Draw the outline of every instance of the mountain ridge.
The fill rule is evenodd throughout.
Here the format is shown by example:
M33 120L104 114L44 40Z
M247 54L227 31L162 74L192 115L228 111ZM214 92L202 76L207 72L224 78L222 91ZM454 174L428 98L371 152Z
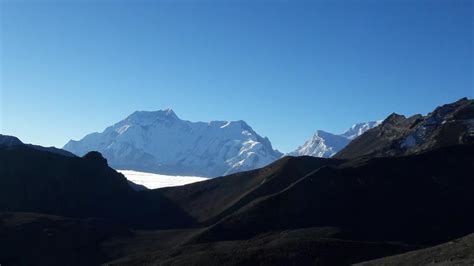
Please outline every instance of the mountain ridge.
M0 134L0 147L8 147L23 146L27 146L34 149L49 152L66 156L71 157L75 157L75 155L65 150L54 147L45 147L38 145L31 144L27 144L23 143L20 139L14 136Z
M368 130L379 125L382 121L371 121L369 122L356 123L343 133L339 134L335 134L321 130L317 130L314 135L303 144L293 151L287 154L291 156L304 156L302 155L317 157L321 157L328 158L333 156L341 150L346 146L354 139L366 132Z
M470 143L474 142L474 99L463 98L455 102L439 106L425 116L418 114L408 117L394 113L388 116L378 127L372 128L356 139L335 155L335 158L347 159L365 156L388 156L413 154L435 148L465 143Z

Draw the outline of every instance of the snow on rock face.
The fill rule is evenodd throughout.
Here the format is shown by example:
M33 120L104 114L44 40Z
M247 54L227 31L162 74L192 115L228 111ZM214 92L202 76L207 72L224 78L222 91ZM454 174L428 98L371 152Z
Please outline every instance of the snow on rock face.
M227 121L193 122L182 120L170 109L151 112L141 111L132 114L125 119L107 128L101 133L91 133L79 141L70 140L63 148L81 156L87 152L95 150L101 152L108 161L111 166L117 169L126 169L172 175L178 175L214 177L262 167L281 157L281 153L273 149L269 140L260 136L248 125L243 121Z
M364 133L368 130L379 125L382 121L372 121L374 122L360 123L354 125L342 134L338 135L319 130L307 141L303 145L299 146L296 150L288 154L292 156L304 156L322 157L327 158L331 157L341 150L353 140Z
M304 155L316 157L323 157L327 158L332 156L339 150L349 143L350 140L342 136L332 134L324 131L318 130L312 137L301 146L293 152L288 155L298 156L302 156Z

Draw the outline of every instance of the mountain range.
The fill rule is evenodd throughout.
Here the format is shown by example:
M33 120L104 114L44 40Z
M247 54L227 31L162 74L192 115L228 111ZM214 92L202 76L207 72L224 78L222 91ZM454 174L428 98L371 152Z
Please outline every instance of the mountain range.
M171 109L150 112L140 111L132 114L123 120L107 128L101 133L92 133L77 141L71 140L62 148L77 155L82 156L91 151L100 151L114 169L123 169L171 175L215 177L262 167L282 157L282 153L273 149L269 139L258 134L245 121L227 121L193 122L182 120ZM357 123L341 135L337 135L320 130L315 133L313 137L288 155L297 156L331 157L346 146L349 142L369 129L377 126L380 122Z
M124 176L108 166L107 160L98 152L89 152L82 157L63 154L19 143L7 135L0 138L0 162L0 257L2 265L260 265L348 265L358 263L369 265L401 264L418 265L435 261L455 265L464 265L474 261L472 234L474 230L474 130L471 123L474 118L474 100L462 99L456 102L441 106L425 116L419 115L408 118L394 114L356 138L332 158L317 158L310 156L285 156L261 168L232 174L182 186L138 191L129 186Z

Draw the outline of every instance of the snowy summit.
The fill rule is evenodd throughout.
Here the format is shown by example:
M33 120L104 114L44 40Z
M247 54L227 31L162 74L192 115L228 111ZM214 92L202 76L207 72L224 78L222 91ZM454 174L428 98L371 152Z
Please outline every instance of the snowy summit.
M304 144L300 146L294 151L288 154L294 156L304 156L302 155L317 157L324 157L326 158L331 157L341 150L353 140L364 133L368 130L377 126L382 122L380 121L370 121L372 122L359 123L355 124L345 132L339 135L319 130L308 140Z
M123 120L107 128L103 132L90 134L78 141L71 140L63 148L80 156L94 150L101 152L111 166L117 169L125 169L171 175L214 177L262 167L281 157L281 153L273 149L268 138L259 136L245 121L227 121L193 122L182 120L170 109L156 111L139 111L135 112Z

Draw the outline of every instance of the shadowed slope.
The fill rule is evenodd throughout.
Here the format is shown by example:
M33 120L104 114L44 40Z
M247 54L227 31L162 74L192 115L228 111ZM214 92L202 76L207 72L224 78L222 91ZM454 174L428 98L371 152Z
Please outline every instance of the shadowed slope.
M0 213L0 261L2 265L99 265L102 261L103 256L99 244L103 241L113 237L127 237L133 233L126 228L109 221L101 219L76 219L33 213Z
M419 250L417 250L394 256L387 257L358 264L356 265L363 265L367 266L372 265L447 265L474 265L474 234L470 234L470 235L457 239L448 242L437 246Z
M348 265L357 262L407 251L414 248L396 243L384 243L353 241L344 240L333 238L337 233L337 229L333 228L304 228L306 229L289 230L278 232L274 232L243 241L226 241L177 246L170 249L163 249L148 253L129 256L112 262L111 265L181 265L185 266L192 265L223 265L268 266L305 265Z
M201 242L249 238L263 232L293 228L320 226L334 226L342 228L347 238L366 240L402 241L408 243L436 243L474 231L474 195L472 191L474 187L474 145L465 145L441 149L415 156L370 159L365 161L349 162L339 167L324 167L308 175L281 192L252 202L234 214L227 217L202 234L196 241Z
M179 205L182 209L186 211L199 222L208 223L213 222L237 210L255 199L281 191L308 173L323 166L341 164L343 160L334 160L304 156L305 157L286 157L279 160L266 167L251 171L239 173L179 187L165 188L158 190L164 195L172 201Z

